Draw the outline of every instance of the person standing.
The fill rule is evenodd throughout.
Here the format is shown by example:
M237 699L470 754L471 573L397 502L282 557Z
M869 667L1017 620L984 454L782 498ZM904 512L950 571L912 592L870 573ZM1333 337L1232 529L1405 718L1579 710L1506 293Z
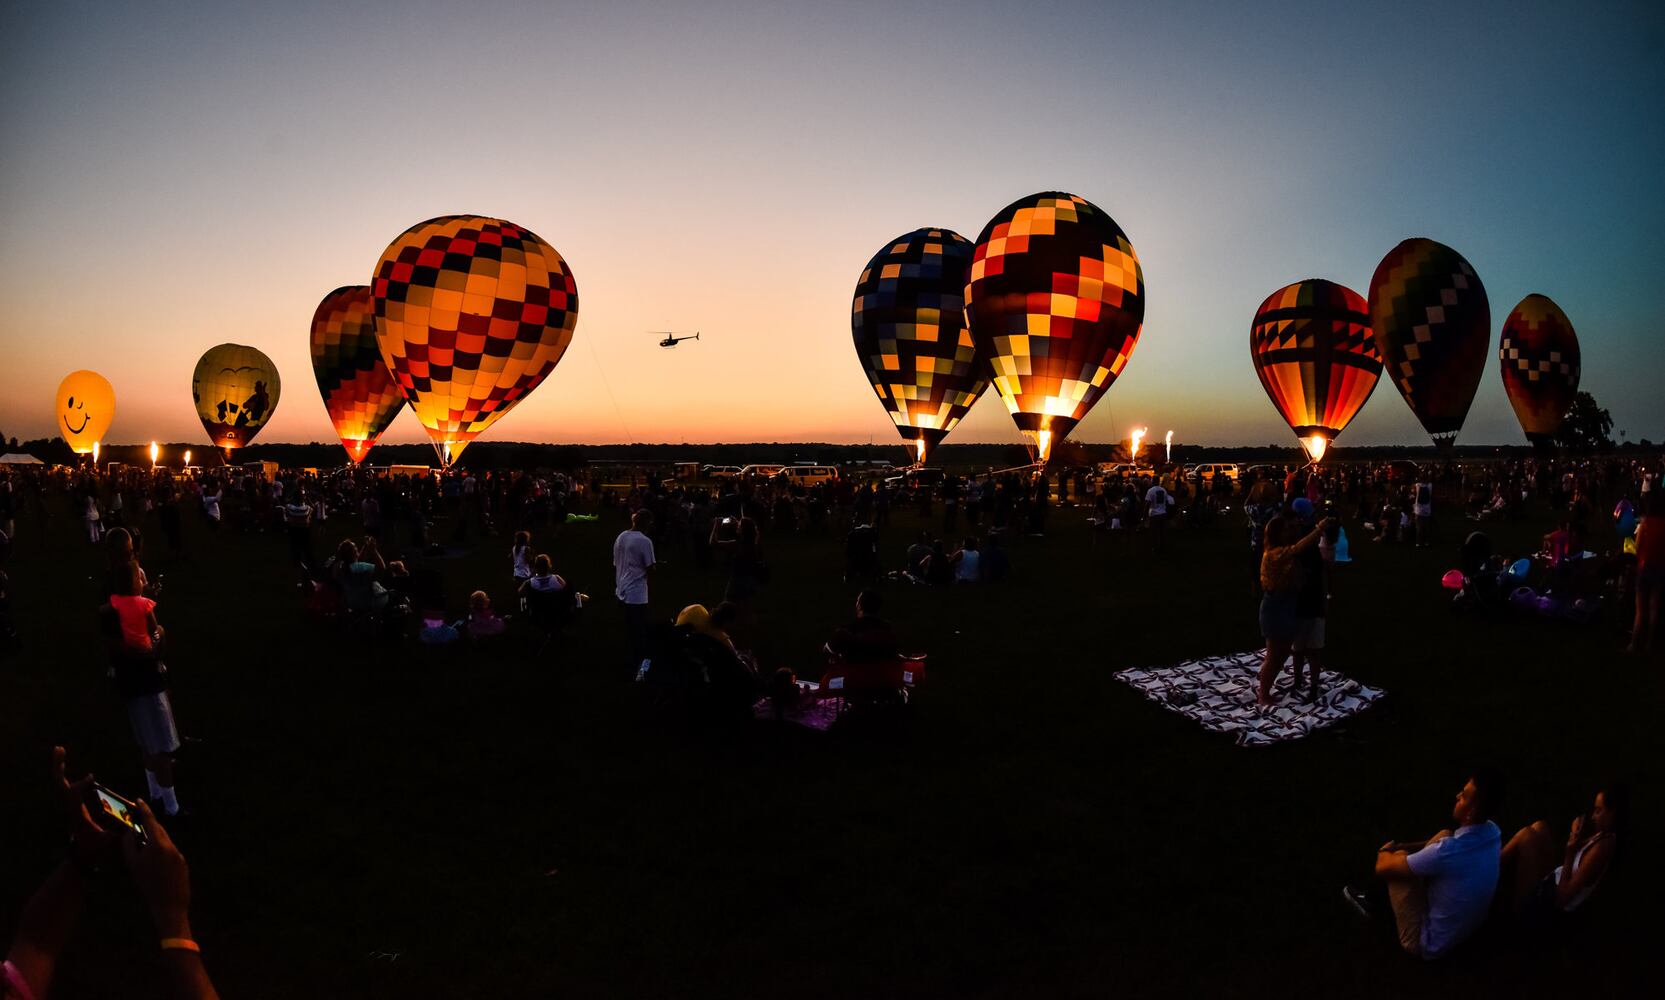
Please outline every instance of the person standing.
M1665 503L1656 489L1643 495L1642 516L1636 524L1635 543L1637 564L1635 588L1635 617L1627 653L1649 652L1657 638L1661 606L1665 601Z
M1414 485L1413 500L1413 510L1415 517L1415 547L1426 547L1430 545L1433 497L1433 484L1429 482L1419 482Z
M656 562L653 543L646 533L652 526L652 514L644 508L632 515L631 527L618 535L613 545L613 563L615 570L615 595L624 607L626 628L632 667L639 670L648 655L649 595L649 576Z

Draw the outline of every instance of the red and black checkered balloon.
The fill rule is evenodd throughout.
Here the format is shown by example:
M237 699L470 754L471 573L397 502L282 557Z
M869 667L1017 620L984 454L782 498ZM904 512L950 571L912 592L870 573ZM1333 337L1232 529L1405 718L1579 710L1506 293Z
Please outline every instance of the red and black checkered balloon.
M1378 382L1382 367L1370 325L1366 300L1351 289L1323 279L1308 279L1278 289L1260 305L1251 327L1250 346L1253 364L1265 391L1299 438L1318 436L1332 441L1363 407Z
M988 386L985 368L964 322L964 295L973 247L963 236L946 229L919 229L892 240L869 260L858 281L851 308L854 344L867 376L904 440L914 443L917 461L924 463L932 450L959 422Z
M340 287L327 295L317 307L312 321L310 343L313 370L324 404L338 435L353 464L360 463L401 410L405 400L382 358L376 335L371 289L366 285Z
M1484 369L1489 346L1489 305L1485 289L1470 263L1451 248L1428 239L1416 238L1403 241L1383 258L1372 277L1368 295L1371 324L1385 370L1436 445L1449 448L1463 424Z
M378 342L383 359L446 464L455 459L467 444L530 393L551 373L571 342L579 309L575 281L559 252L530 231L504 220L472 216L448 216L417 224L392 242L377 263L371 285Z
M975 247L966 296L967 322L979 352L990 360L992 381L1020 430L1035 438L1039 460L1045 461L1052 445L1066 436L1113 383L1125 365L1140 335L1145 304L1142 269L1127 236L1107 213L1081 197L1049 191L1020 199L999 212L982 230Z
M1575 332L1564 312L1548 296L1533 294L1526 296L1506 318L1502 330L1499 355L1503 382L1510 402L1527 437L1535 443L1548 443L1558 431L1578 391L1581 374L1581 353Z

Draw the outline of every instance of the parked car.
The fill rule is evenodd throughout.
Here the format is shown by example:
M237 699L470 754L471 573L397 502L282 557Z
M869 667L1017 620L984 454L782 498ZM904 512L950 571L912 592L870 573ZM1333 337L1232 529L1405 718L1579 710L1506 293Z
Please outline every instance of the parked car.
M726 480L738 478L741 473L741 467L729 465L706 465L702 471L706 478L713 480Z
M1206 463L1192 467L1187 476L1194 481L1212 483L1216 475L1224 474L1234 485L1238 483L1240 474L1238 465L1234 463Z
M749 464L739 470L738 477L742 479L767 479L775 475L782 470L783 466L779 464Z
M906 470L903 474L886 478L883 483L887 489L893 491L905 489L933 488L941 483L944 477L944 471L940 468L927 467Z
M834 466L814 465L793 465L782 468L776 477L783 479L788 485L807 487L834 481L840 478L839 470Z

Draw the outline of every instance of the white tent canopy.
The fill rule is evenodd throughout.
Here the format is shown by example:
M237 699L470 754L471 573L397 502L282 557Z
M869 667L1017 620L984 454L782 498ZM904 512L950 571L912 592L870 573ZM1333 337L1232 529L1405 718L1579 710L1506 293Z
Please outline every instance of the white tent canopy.
M38 465L43 463L37 458L31 455L19 453L0 455L0 464Z

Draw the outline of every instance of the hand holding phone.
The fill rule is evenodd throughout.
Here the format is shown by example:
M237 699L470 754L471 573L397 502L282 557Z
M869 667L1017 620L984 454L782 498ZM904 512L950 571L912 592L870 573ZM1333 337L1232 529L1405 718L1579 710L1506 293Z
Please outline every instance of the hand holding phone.
M94 798L99 808L99 819L107 829L114 827L127 829L133 833L141 846L147 842L148 837L146 825L135 803L114 792L101 784L93 784Z

